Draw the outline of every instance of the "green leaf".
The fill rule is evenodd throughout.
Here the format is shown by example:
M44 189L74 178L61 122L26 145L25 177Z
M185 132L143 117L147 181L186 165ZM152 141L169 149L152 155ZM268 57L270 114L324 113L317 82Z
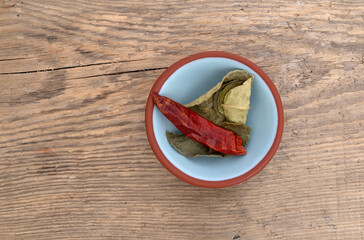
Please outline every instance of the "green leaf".
M226 120L225 114L222 105L224 102L225 96L233 89L241 85L246 81L253 78L255 76L244 70L235 70L230 72L216 85L206 93L190 103L185 106L194 111L201 116L218 125Z
M244 70L236 70L230 72L216 85L206 93L185 106L194 111L201 116L217 125L234 132L242 138L243 142L243 147L247 143L251 129L245 123L249 108L249 102L252 80L255 76ZM178 152L187 157L206 156L225 156L218 152L214 151L182 134L178 134L166 132L166 136L170 143Z
M239 81L234 81L230 83L225 85L218 95L217 93L216 95L217 97L217 109L219 113L224 115L224 110L222 105L224 101L225 97L229 92L232 89L240 85L242 83Z
M211 156L222 157L225 155L224 154L217 152L198 142L197 142L190 138L180 133L179 134L175 133L172 133L167 131L166 134L167 138L170 143L178 152L186 157L193 158L191 157L206 156Z
M232 131L242 138L242 145L244 146L246 145L248 140L249 140L249 135L251 131L251 128L248 126L244 124L231 122L223 122L220 126L228 130Z
M233 88L224 96L224 100L222 106L224 110L224 114L227 120L233 122L243 123L245 124L250 106L250 99L252 82L252 78L249 79L239 86Z

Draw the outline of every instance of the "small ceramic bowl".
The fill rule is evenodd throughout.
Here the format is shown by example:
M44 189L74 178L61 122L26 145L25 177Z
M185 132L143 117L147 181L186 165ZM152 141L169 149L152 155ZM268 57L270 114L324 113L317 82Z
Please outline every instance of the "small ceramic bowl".
M283 110L279 93L271 80L258 66L246 59L230 53L213 51L200 53L184 58L170 66L157 80L151 90L176 101L182 104L186 104L202 95L222 80L225 75L232 70L241 69L247 70L255 76L252 86L251 105L246 124L252 128L249 141L245 147L247 154L239 156L229 156L224 158L206 157L187 158L177 152L169 143L165 135L165 131L179 132L162 114L154 105L150 95L147 102L145 115L147 136L154 153L164 167L177 177L186 182L197 186L211 188L219 188L231 186L242 182L252 177L264 168L276 152L283 132Z

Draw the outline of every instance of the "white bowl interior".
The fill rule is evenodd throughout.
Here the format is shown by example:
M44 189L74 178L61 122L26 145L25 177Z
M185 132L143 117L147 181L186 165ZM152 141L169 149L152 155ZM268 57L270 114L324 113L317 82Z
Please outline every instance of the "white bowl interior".
M246 146L247 155L238 156L231 156L223 158L207 157L187 158L177 152L169 143L165 134L166 131L179 132L172 123L169 122L158 109L154 105L153 114L153 127L155 136L158 144L161 150L168 160L177 168L186 174L192 177L203 180L212 181L218 181L230 179L244 174L256 166L268 152L274 140L277 130L278 118L276 105L272 94L263 79L251 69L245 65L237 61L231 59L219 57L209 57L193 61L183 66L173 73L165 83L161 89L160 94L168 97L182 104L186 104L197 98L205 93L214 86L230 71L238 69L244 69L255 75L252 86L251 101L251 108L249 112L246 124L252 128L251 136Z

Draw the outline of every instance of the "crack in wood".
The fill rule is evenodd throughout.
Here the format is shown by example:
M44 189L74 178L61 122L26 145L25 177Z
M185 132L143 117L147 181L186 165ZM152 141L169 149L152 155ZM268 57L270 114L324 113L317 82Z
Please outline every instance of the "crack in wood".
M34 73L45 72L49 72L53 71L70 69L77 68L85 67L102 65L106 65L118 63L128 62L139 61L143 59L137 59L133 60L124 60L120 61L106 62L89 64L72 66L63 67L44 69L27 71L15 72L8 72L0 73L0 75L6 75L25 74ZM0 60L0 61L13 60L17 60L22 58L17 58L19 59L6 59Z
M6 59L0 59L0 63L2 61L7 61L20 60L27 59L25 58L10 58Z
M158 68L151 68L136 70L124 71L112 73L102 74L94 75L78 78L72 78L75 79L80 79L96 77L107 76L113 76L118 75L131 73L144 72L148 71L163 70L167 69L169 67L160 67Z

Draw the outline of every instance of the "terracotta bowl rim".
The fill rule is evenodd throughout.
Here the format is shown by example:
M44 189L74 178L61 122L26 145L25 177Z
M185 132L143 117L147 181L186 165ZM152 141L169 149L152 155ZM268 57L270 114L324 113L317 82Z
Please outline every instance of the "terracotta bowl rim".
M184 58L171 65L170 67L163 72L154 84L150 92L159 92L161 88L164 84L175 71L186 64L199 59L213 57L228 58L239 62L249 67L263 79L269 88L275 101L277 109L278 123L276 135L271 147L267 153L254 168L243 174L234 178L220 181L208 181L195 178L186 174L173 165L166 157L161 150L155 138L153 126L153 109L154 105L150 93L147 100L145 115L145 122L148 141L154 153L162 165L175 176L185 182L199 187L212 188L222 188L235 185L245 181L251 178L263 169L273 157L277 150L281 140L283 132L284 118L282 102L279 94L271 79L255 64L247 59L235 54L221 51L209 51L195 54Z

